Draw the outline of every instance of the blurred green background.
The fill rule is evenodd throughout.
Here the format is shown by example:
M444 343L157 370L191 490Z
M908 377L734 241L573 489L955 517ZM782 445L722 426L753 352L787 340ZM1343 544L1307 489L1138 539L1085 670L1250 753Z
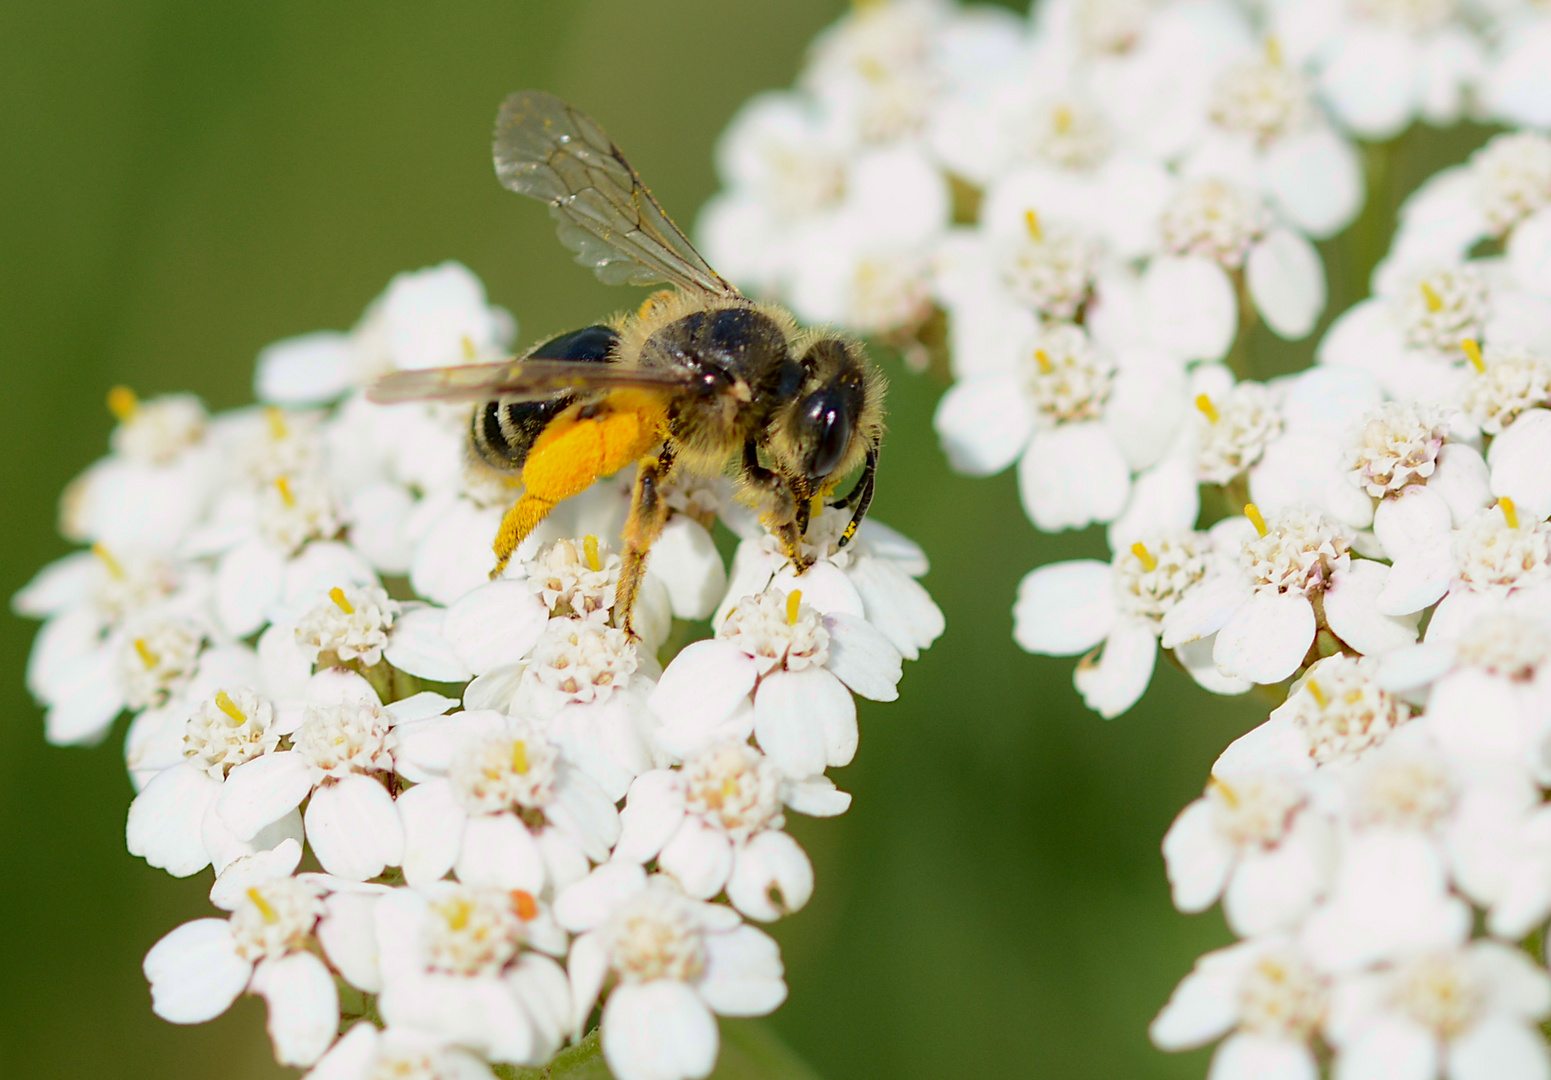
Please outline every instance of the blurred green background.
M496 185L487 148L496 105L512 89L541 86L575 101L601 119L684 224L714 188L711 144L739 104L757 90L790 84L808 39L843 10L836 0L749 4L698 0L397 4L296 0L212 4L191 0L68 0L0 9L1 165L0 414L7 534L0 555L0 588L8 595L66 547L53 530L61 487L106 448L105 389L122 382L145 394L191 388L218 409L248 401L253 356L269 340L317 328L347 328L395 272L454 258L471 266L520 320L524 341L580 325L628 300L571 263L542 210ZM1169 903L1158 843L1173 815L1198 792L1215 753L1265 713L1250 702L1213 699L1167 668L1139 708L1109 724L1083 710L1070 683L1072 661L1029 658L1010 642L1010 606L1018 577L1039 562L1104 552L1099 533L1039 538L1020 512L1011 475L973 482L948 473L928 425L939 387L892 366L891 437L874 513L924 543L935 564L926 582L947 613L949 633L906 674L900 703L863 707L864 740L856 763L837 777L857 798L845 818L793 826L815 860L819 885L810 907L778 926L792 991L773 1028L825 1078L1203 1076L1205 1054L1164 1057L1149 1046L1145 1026L1198 953L1228 939L1218 915L1180 917ZM0 617L5 715L0 745L0 1075L23 1077L278 1077L255 999L210 1025L179 1029L153 1017L139 965L146 948L180 921L207 914L207 876L179 883L125 854L122 823L131 794L120 756L122 726L98 749L50 749L20 680L34 625Z

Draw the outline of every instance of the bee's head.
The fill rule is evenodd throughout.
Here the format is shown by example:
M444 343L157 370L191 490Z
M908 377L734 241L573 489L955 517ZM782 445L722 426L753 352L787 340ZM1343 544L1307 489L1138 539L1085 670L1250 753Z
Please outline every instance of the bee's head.
M824 491L862 461L869 446L875 445L881 433L881 381L867 362L859 344L833 335L815 339L800 358L804 374L801 386L788 406L775 417L774 447L789 480L810 497Z

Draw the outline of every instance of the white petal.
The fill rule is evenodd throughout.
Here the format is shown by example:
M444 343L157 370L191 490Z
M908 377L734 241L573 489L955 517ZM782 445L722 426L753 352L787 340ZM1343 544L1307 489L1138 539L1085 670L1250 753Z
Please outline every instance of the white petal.
M819 712L833 713L848 706L850 710L850 730L855 731L855 707L850 695L834 676L823 670L810 668L799 672L779 670L765 677L755 696L755 736L761 748L787 776L804 777L822 773L827 763L825 729ZM852 736L851 747L854 753L855 740Z
M396 620L384 651L384 658L395 667L409 674L435 682L464 682L474 674L464 663L443 634L443 624L447 613L439 608L422 607L407 611Z
M1225 1040L1214 1056L1208 1080L1316 1080L1320 1072L1314 1056L1305 1041L1239 1031Z
M1512 424L1493 440L1488 459L1491 466L1491 489L1494 496L1512 498L1519 514L1543 520L1551 516L1551 470L1544 466L1551 457L1551 411L1537 408L1524 411Z
M1172 650L1176 659L1196 683L1210 693L1227 696L1245 694L1256 685L1248 680L1223 675L1217 666L1213 655L1216 639L1214 635L1180 645Z
M298 751L280 751L260 756L240 764L229 773L221 789L215 808L226 827L239 839L247 839L298 806L312 789L311 769Z
M352 986L368 993L380 992L382 984L378 961L378 949L374 913L378 898L371 895L340 892L328 896L325 901L325 914L317 925L316 935L328 960Z
M480 674L526 659L548 620L548 612L527 581L501 580L483 585L468 593L449 608L442 626L442 634L469 671Z
M1014 608L1014 639L1028 652L1062 656L1081 654L1095 647L1107 637L1116 619L1110 563L1095 560L1071 560L1042 566L1026 575L1020 583Z
M661 679L649 698L651 709L667 723L679 725L692 721L696 726L711 727L727 717L753 690L758 670L753 660L725 640L713 639L692 643L681 650L664 671Z
M845 812L851 804L851 794L836 789L833 781L823 775L796 780L788 779L783 783L782 796L784 803L795 812L810 816L823 817L837 816Z
M318 1060L333 1041L339 1026L339 1003L333 976L316 956L307 952L297 952L275 960L265 960L253 973L253 990L266 998L269 1008L268 1029L274 1045L276 1060L283 1065L308 1066Z
M1085 527L1094 522L1108 522L1120 514L1130 493L1130 467L1106 425L1097 421L1065 423L1053 429L1037 432L1018 464L1019 491L1025 511L1038 529L1049 532Z
M1289 219L1314 239L1324 239L1338 232L1352 221L1361 208L1365 193L1361 166L1353 146L1327 126L1319 125L1300 133L1294 133L1278 140L1265 154L1263 168L1270 194Z
M1034 429L1034 414L1023 389L1011 374L990 373L959 380L943 395L934 414L933 425L952 468L967 475L987 476L1000 472L1014 462L1027 444Z
M455 865L459 880L469 885L486 885L506 889L520 889L537 895L543 888L545 877L542 855L526 826L513 813L473 816L466 823L460 852Z
M431 1032L476 1051L494 1062L530 1063L534 1042L534 1032L516 997L504 981L494 976L469 977L434 973L411 979L387 981L378 1006L387 1023Z
M1154 257L1143 276L1143 290L1154 337L1158 344L1183 360L1217 360L1227 353L1237 328L1237 305L1232 286L1226 274L1215 261L1202 256Z
M1111 719L1125 712L1140 699L1151 679L1158 653L1157 638L1149 622L1135 617L1123 617L1114 626L1096 663L1084 656L1074 671L1074 682L1086 705L1105 719Z
M650 862L678 829L684 815L684 796L676 772L664 769L642 773L631 784L626 804L620 815L622 826L620 838L613 854L614 858L643 863Z
M931 645L945 630L945 616L924 587L892 561L866 554L858 554L845 572L862 598L865 618L885 635L905 659L917 659L921 650Z
M1244 850L1223 894L1223 911L1229 925L1241 937L1295 927L1328 886L1335 855L1333 833L1325 819L1307 811L1298 815L1287 835L1275 848Z
M1388 582L1390 568L1369 560L1353 560L1348 569L1334 575L1324 597L1324 612L1330 630L1363 655L1378 656L1395 649L1415 644L1418 634L1419 612L1397 616L1380 613L1378 599Z
M160 939L145 956L143 971L151 986L154 1013L169 1022L183 1024L202 1023L222 1014L246 988L252 971L252 964L238 956L227 919L205 918L183 924Z
M571 1031L573 1039L579 1039L588 1020L609 970L609 959L602 932L595 931L578 936L572 941L567 964L567 972L571 986Z
M164 771L156 776L135 799L129 809L126 827L126 840L129 853L145 858L149 865L164 869L176 877L187 877L203 869L210 861L201 837L202 820L209 805L221 790L221 784L192 766L183 764Z
M1252 248L1245 267L1248 289L1268 327L1280 337L1289 340L1301 340L1312 331L1326 304L1326 282L1322 263L1316 250L1306 239L1288 229L1274 229Z
M807 855L791 836L779 830L768 830L753 837L735 852L731 875L726 884L728 898L745 916L765 922L774 921L801 909L811 896L814 882L812 865ZM727 1012L712 1001L718 1012Z
M830 634L829 655L825 668L858 695L876 701L892 701L898 698L897 684L902 676L902 657L883 635L863 619L841 614L824 617L824 625Z
M548 1062L566 1039L571 1027L571 994L566 972L554 960L525 950L506 977L506 983L522 1006L534 1029L535 1043L532 1054L533 1059Z
M1156 1046L1166 1051L1190 1049L1206 1044L1232 1029L1239 1019L1239 993L1244 975L1259 953L1260 945L1254 941L1241 943L1203 955L1176 988L1167 1003L1149 1027L1149 1035Z
M314 405L331 401L350 389L354 367L354 351L350 336L336 331L318 331L276 341L260 350L255 367L255 395L259 401L287 406Z
M218 876L211 889L209 897L213 905L227 911L235 911L245 897L248 888L291 875L300 863L302 848L298 839L287 837L275 845L274 849L260 851L235 859Z
M224 874L235 860L265 852L289 839L299 844L304 840L304 827L300 811L294 809L256 833L246 841L238 839L225 825L214 804L206 809L201 825L201 839L217 875Z
M444 877L452 868L460 848L466 815L446 779L434 779L416 785L401 793L395 803L403 823L404 837L403 869L406 882L415 887L424 887Z
M282 555L261 540L253 539L228 552L221 560L217 568L216 589L217 613L224 628L234 637L246 637L263 627L270 609L280 597L284 577L285 561Z
M1544 1080L1551 1075L1551 1062L1544 1039L1523 1023L1500 1016L1488 1016L1449 1044L1447 1055L1449 1080Z
M1417 106L1417 50L1407 32L1371 23L1355 22L1347 25L1321 74L1320 85L1326 99L1339 117L1357 135L1377 142L1398 135L1413 116Z
M368 1075L376 1060L381 1036L378 1028L369 1021L357 1021L328 1051L307 1075L307 1080L355 1080Z
M686 894L697 899L709 899L721 892L731 870L733 858L730 844L725 834L707 827L697 817L687 817L663 848L658 858L659 865L682 885Z
M1214 656L1222 672L1263 684L1277 683L1291 676L1302 662L1315 635L1314 612L1307 598L1297 594L1256 593L1232 616L1217 634Z
M684 983L665 979L650 982L620 984L610 996L602 1016L602 1045L609 1068L618 1080L700 1080L710 1074L716 1059L719 1042L715 1018L700 997Z
M1182 810L1164 837L1163 852L1175 906L1187 914L1204 911L1214 903L1221 894L1233 863L1233 850L1217 832L1209 803L1204 799L1198 799Z
M603 924L616 906L646 887L646 873L640 865L627 862L611 862L595 868L586 879L567 888L558 895L554 904L554 915L561 925L574 932L590 931Z
M620 838L621 822L614 801L581 770L562 764L558 775L553 798L546 808L546 814L551 825L563 832L591 859L598 862L605 861Z
M324 785L315 791L306 811L305 820L308 841L314 853L326 871L347 880L362 881L379 875L385 866L398 865L403 859L404 829L392 798L380 783L368 776L353 775Z
M1164 648L1172 648L1216 635L1227 622L1247 601L1249 592L1237 573L1219 573L1208 577L1186 592L1178 604L1163 617L1161 643Z
M784 969L776 942L760 930L746 925L729 932L708 935L706 942L708 959L706 971L696 989L716 1013L729 1016L763 1016L775 1010L785 999Z
M313 673L313 659L297 640L295 623L283 623L269 626L258 639L257 647L266 694L273 699L300 699L305 692L306 686Z

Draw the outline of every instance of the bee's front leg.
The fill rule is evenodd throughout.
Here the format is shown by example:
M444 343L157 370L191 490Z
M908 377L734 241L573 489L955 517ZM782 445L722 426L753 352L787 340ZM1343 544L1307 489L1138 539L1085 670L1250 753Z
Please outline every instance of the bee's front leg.
M625 544L614 610L616 624L635 637L632 621L634 609L650 548L660 534L671 510L662 496L661 488L672 473L673 457L671 448L665 447L656 456L645 459L639 465L634 486L630 511L623 530Z
M746 443L740 466L740 473L745 486L760 495L764 510L763 519L781 546L785 555L799 574L814 562L811 556L804 556L800 548L805 524L801 511L806 509L806 501L799 501L787 480L759 463L756 444L751 441Z

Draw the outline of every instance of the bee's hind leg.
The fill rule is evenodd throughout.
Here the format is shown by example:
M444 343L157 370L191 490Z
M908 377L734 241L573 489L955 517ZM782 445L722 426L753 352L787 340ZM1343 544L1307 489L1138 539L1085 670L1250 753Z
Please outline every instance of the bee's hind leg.
M556 503L529 493L523 495L504 515L493 545L496 563L490 574L492 580L500 578L516 549L548 514L554 509Z
M623 531L625 546L616 594L615 622L634 637L633 614L650 548L660 535L668 517L670 509L660 490L670 477L673 466L672 450L665 446L656 456L645 459L639 465L634 485L630 510Z

